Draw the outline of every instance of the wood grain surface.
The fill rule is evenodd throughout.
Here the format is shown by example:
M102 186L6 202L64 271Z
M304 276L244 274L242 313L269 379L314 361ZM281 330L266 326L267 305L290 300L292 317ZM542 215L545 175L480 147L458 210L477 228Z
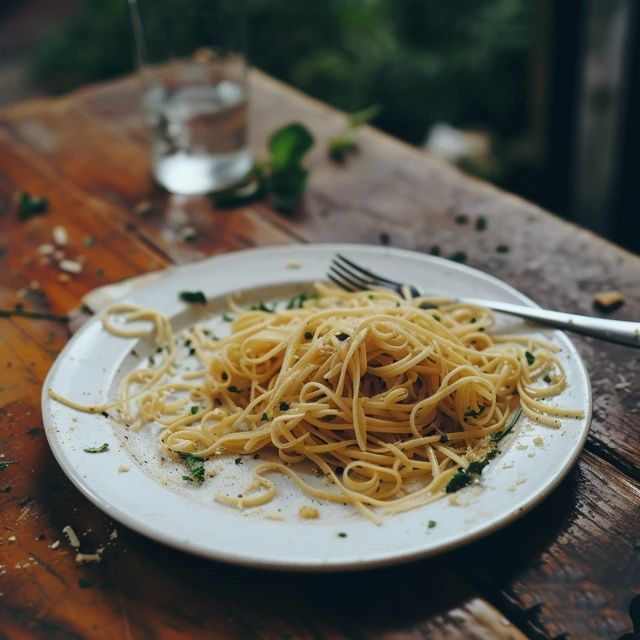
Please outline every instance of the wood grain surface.
M391 569L332 576L304 576L240 569L198 559L151 542L109 520L82 497L60 471L47 446L40 417L39 394L44 375L69 335L64 323L20 318L0 319L0 459L0 636L6 638L417 638L617 638L634 631L628 608L640 589L640 352L579 337L575 340L592 378L595 415L586 450L568 478L541 506L500 533L441 557ZM257 157L263 157L266 137L278 125L295 120L305 123L318 139L310 158L311 182L301 212L286 218L260 203L232 210L216 210L210 199L170 196L152 184L135 78L91 87L59 99L34 101L0 112L0 308L23 306L62 314L76 307L84 294L96 286L169 265L246 247L310 241L347 241L398 246L447 256L464 251L467 263L509 282L544 306L593 314L592 294L613 287L625 295L626 303L613 317L640 319L640 259L517 198L473 179L369 127L359 132L360 153L341 166L326 159L326 140L344 127L343 115L255 71L252 75L252 143ZM36 252L39 245L50 242L53 226L62 224L69 233L68 257L84 260L82 273L65 278ZM49 212L26 221L17 220L13 195L21 189L50 198ZM61 531L66 524L74 527L86 553L105 546L102 563L79 566ZM184 240L185 226L197 229L196 241ZM486 230L476 229L478 217L486 219Z

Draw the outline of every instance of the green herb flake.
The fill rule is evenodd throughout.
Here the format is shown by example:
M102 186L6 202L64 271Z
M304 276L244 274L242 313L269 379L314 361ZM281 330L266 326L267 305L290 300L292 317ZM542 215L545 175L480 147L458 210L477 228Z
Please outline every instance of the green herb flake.
M535 357L531 352L527 351L526 350L525 355L527 362L530 366L534 364L535 360Z
M317 298L315 294L309 294L304 292L290 299L287 305L286 309L298 309L303 308L304 304L307 300L313 299Z
M445 489L446 493L454 493L470 484L472 479L465 471L465 470L461 468L452 477L447 484Z
M479 216L476 220L475 225L475 229L478 231L482 231L486 230L487 226L487 221L485 217L483 216Z
M508 245L502 244L500 244L496 246L496 252L500 254L505 254L509 253L510 249Z
M43 213L48 209L49 203L48 199L44 196L34 196L25 191L22 191L17 194L16 198L18 205L18 219L25 220Z
M206 304L207 302L206 297L202 291L180 291L179 294L179 299L184 302L190 303L201 304Z
M261 301L259 303L255 304L250 307L250 310L255 311L260 311L269 313L273 313L275 309L271 308L270 308Z
M189 482L198 482L200 483L204 482L204 463L203 459L196 455L189 453L180 452L179 454L180 458L184 461L189 471L189 476L182 476L183 479Z
M445 433L440 435L439 442L444 443L448 442L449 441L449 437L448 434Z
M11 492L12 488L10 485L6 485L0 488L0 493L7 493Z
M91 247L95 246L96 242L95 238L91 236L87 236L83 238L82 242L85 247Z
M436 256L440 256L441 254L441 248L437 245L433 245L430 249L429 251L430 255Z
M347 125L344 131L341 135L329 139L328 144L328 154L331 160L338 163L344 162L349 155L358 152L358 145L356 139L356 135L358 128L375 118L380 112L380 108L377 104L347 116Z
M95 583L91 580L83 577L78 578L78 586L83 589L85 589L93 587Z
M442 322L442 320L440 316L434 313L432 317L438 322Z
M289 403L282 401L279 405L279 409L282 411L286 411L289 410L290 406Z
M499 442L510 433L519 419L522 413L522 409L518 409L513 415L513 417L506 429L495 433L491 435L491 443L497 443Z
M390 234L386 232L381 232L379 236L380 245L381 244L385 246L390 246L391 242Z
M227 314L223 314L222 317L222 319L226 322L231 322L233 321L233 317Z
M261 421L268 421L269 419L268 415L265 413L263 413L261 417Z
M437 522L433 520L429 520L428 523L428 528L431 529L435 528L437 524Z
M83 451L89 453L93 454L100 453L107 451L108 451L109 447L108 442L107 444L106 442L99 446L84 448Z
M335 336L339 341L343 342L349 338L349 335L343 332L341 332Z
M235 393L237 393L239 392L238 388L234 385L230 385L229 387L228 385L228 391Z
M348 155L358 152L358 146L355 140L349 138L345 136L331 138L328 143L328 154L331 160L338 163L344 162Z
M192 415L196 415L198 413L199 409L199 407L197 406L191 406L190 410L190 414Z
M305 340L311 340L313 337L313 332L305 332L304 335Z
M4 460L0 462L0 471L4 471L10 464L16 464L17 462L18 461L10 460Z

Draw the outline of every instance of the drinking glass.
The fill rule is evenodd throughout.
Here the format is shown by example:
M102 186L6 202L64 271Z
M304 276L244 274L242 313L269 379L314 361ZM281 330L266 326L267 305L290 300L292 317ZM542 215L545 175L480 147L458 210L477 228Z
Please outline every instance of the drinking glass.
M251 168L252 160L248 145L248 103L245 46L246 15L244 0L128 0L143 90L143 110L150 134L153 173L156 181L171 192L181 194L202 194L223 189L242 180Z

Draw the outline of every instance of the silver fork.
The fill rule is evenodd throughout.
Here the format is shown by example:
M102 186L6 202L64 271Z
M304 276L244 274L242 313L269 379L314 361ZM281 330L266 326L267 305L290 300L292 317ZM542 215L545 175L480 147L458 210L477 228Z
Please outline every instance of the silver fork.
M454 301L484 306L498 312L516 316L544 325L576 333L619 344L640 348L640 323L587 316L543 309L509 303L471 298L459 299L455 297ZM328 275L329 279L342 288L351 292L371 289L373 287L382 287L390 289L401 295L407 289L412 297L424 295L416 285L398 282L374 273L340 254L336 254L329 268Z

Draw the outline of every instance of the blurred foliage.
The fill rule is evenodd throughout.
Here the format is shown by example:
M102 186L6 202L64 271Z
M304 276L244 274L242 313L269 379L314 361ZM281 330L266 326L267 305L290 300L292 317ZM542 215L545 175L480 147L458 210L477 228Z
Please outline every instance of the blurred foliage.
M528 122L529 66L534 23L531 0L316 0L312 2L291 2L287 0L247 0L249 36L248 51L251 62L273 75L347 111L356 111L374 103L381 107L374 124L412 143L422 143L431 124L443 120L456 126L485 128L502 137L513 137L525 131ZM59 93L86 82L108 78L129 71L133 66L133 47L125 0L88 0L80 12L61 29L52 33L43 41L33 60L33 74L41 86Z

